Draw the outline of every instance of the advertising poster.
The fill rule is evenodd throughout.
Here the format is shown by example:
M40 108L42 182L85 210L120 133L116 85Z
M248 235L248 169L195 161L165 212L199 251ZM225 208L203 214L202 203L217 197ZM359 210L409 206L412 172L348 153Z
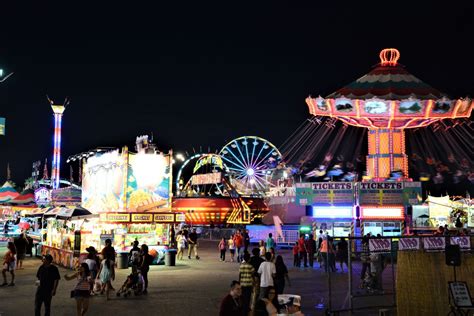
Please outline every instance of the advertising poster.
M170 207L169 203L170 191L170 157L159 154L150 154L140 153L138 154L129 154L129 160L127 186L127 209L129 212L142 211L154 208L165 208Z
M124 211L123 201L124 189L124 178L126 170L125 161L124 157L117 150L112 152L108 152L101 155L97 155L89 158L83 169L82 190L82 206L93 213L111 212Z

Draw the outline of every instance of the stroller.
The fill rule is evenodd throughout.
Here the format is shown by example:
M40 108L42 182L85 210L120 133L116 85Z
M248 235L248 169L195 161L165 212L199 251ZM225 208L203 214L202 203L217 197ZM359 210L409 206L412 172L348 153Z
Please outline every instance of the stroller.
M122 293L125 298L132 295L132 293L136 296L140 295L143 293L144 281L143 277L139 270L134 266L132 268L132 274L128 275L126 280L121 287L117 292L115 295L120 296Z

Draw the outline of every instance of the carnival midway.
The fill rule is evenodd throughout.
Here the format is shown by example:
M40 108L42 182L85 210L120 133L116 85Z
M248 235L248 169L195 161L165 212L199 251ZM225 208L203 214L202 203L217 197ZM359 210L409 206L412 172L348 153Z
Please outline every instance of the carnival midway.
M80 271L89 258L97 261L96 269L104 270L104 260L109 260L116 274L145 276L144 285L111 284L110 280L94 280L86 297L91 300L91 311L105 288L107 299L119 300L116 296L147 294L148 277L157 279L160 290L166 291L165 278L171 280L182 272L177 268L212 261L214 273L228 269L238 275L239 267L220 266L218 261L240 263L241 315L274 315L267 309L259 310L262 297L272 302L271 292L278 292L274 308L282 315L339 315L345 313L367 315L375 309L382 315L425 315L468 314L473 305L469 290L473 291L474 208L472 199L474 176L471 115L474 103L470 98L453 99L418 79L399 63L400 51L391 48L380 51L378 64L370 72L326 97L309 97L305 100L309 111L308 119L279 147L259 136L241 136L224 143L216 150L161 151L150 134L136 137L134 148L100 147L65 157L61 157L61 143L75 140L61 138L61 130L67 128L69 100L59 101L48 98L44 103L52 109L54 120L54 139L51 158L33 162L32 175L23 186L12 183L10 167L0 189L0 249L9 254L10 245L16 245L15 267L5 260L3 270L6 287L11 274L21 280L21 264L39 266L41 257L65 271ZM262 261L276 263L278 273L294 275L291 288L285 278L263 284L265 272L259 267ZM237 315L226 311L226 302L219 300L214 306L206 306L205 315ZM298 292L297 280L305 281L309 269L318 275L311 275L324 290L319 292L313 284ZM253 270L248 285L242 275L244 263ZM5 138L8 119L0 118L0 136ZM156 315L160 315L160 293L154 298ZM69 178L60 172L66 168L72 170ZM231 293L235 297L236 286L233 282ZM112 255L102 250L112 248Z

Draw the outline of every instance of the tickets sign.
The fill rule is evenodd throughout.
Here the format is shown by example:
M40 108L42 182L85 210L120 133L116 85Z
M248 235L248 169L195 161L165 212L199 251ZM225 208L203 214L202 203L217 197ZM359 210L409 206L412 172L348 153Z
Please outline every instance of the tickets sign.
M347 182L317 182L311 183L296 183L296 200L299 205L307 205L330 206L353 205L355 196L355 183Z
M423 239L424 249L427 250L444 250L446 245L445 238L446 237L427 237Z
M401 250L419 250L420 248L420 238L400 238L398 244L398 249Z
M451 245L459 245L460 249L470 250L471 247L470 238L469 236L459 236L455 237L451 237L450 240Z
M369 250L372 252L390 252L391 250L391 243L390 239L375 238L373 239L369 239Z

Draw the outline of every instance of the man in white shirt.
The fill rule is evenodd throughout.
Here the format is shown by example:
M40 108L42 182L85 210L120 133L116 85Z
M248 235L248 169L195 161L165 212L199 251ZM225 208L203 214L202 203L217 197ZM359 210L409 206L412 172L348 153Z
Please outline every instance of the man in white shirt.
M267 297L268 287L270 286L274 286L274 283L273 278L275 277L276 273L276 269L275 265L271 260L271 253L266 251L265 256L266 261L261 263L261 264L258 270L258 274L260 275L260 298L262 298Z

